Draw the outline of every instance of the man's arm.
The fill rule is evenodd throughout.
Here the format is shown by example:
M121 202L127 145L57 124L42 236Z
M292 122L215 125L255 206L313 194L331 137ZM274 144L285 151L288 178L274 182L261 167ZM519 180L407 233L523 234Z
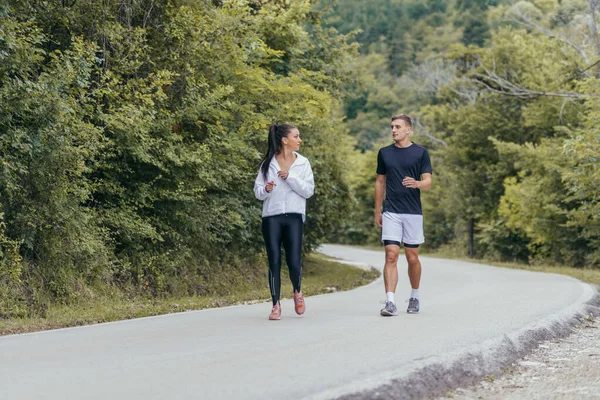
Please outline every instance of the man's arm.
M417 188L421 190L428 190L431 188L432 184L432 174L430 173L425 173L421 175L421 180L417 182Z
M413 178L408 176L403 179L402 183L405 187L413 189L427 190L431 188L432 182L432 173L425 173L421 175L421 180L417 181L417 180Z
M384 175L378 174L376 179L375 186L375 222L377 226L382 227L382 216L381 209L385 190L386 176Z

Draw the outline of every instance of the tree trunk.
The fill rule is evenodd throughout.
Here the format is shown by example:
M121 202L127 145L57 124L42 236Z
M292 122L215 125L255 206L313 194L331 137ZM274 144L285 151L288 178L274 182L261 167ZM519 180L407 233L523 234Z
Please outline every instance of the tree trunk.
M598 0L588 0L588 3L591 16L591 33L596 49L596 56L600 56L600 39L598 35L598 31L596 19L596 11L599 5L600 1ZM600 64L597 64L596 69L596 74L599 79L600 77Z
M468 257L471 258L473 257L473 253L474 233L474 219L470 217L468 224Z

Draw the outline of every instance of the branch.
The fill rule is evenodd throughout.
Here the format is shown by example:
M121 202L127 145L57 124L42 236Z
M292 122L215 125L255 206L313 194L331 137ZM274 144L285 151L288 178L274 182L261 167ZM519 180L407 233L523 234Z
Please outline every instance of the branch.
M146 12L144 16L143 25L141 25L145 28L147 26L147 22L150 17L152 11L154 7L154 1L151 1L150 7L147 12Z
M510 20L518 24L523 25L541 33L551 38L559 40L571 47L579 53L583 58L585 63L589 63L587 55L584 49L571 41L565 37L561 35L556 34L549 30L537 24L530 18L525 15L519 10L513 8L511 11L517 16L510 19Z
M563 122L563 115L564 109L566 105L568 102L572 102L574 100L567 98L565 98L562 103L560 110L559 116L559 120L562 124Z
M558 97L574 99L584 99L592 97L600 97L600 95L591 95L572 92L554 92L534 90L527 88L502 77L494 72L490 71L482 65L479 66L485 71L485 74L479 73L473 74L474 79L470 80L490 91L496 93L523 99L531 99L544 96L551 97Z
M553 97L558 97L576 99L585 99L591 97L600 97L600 95L587 95L571 92L550 92L533 90L514 84L498 76L493 76L481 74L474 74L475 78L472 81L490 91L496 93L523 99L531 99L544 96Z
M458 87L456 87L456 88L451 85L447 86L447 87L450 91L454 93L460 97L466 98L469 104L473 104L476 102L478 93L476 88L475 87L475 91L460 91Z
M599 59L587 67L581 70L578 66L579 70L577 74L571 76L563 81L563 83L566 83L573 79L574 79L582 75L585 75L586 77L590 77L590 75L586 73L589 70L595 66L600 66L600 57Z
M424 126L423 126L418 118L415 118L415 122L414 120L415 125L420 129L417 133L417 134L421 134L427 137L433 141L442 145L445 147L448 147L447 143L441 139L435 137L428 133Z

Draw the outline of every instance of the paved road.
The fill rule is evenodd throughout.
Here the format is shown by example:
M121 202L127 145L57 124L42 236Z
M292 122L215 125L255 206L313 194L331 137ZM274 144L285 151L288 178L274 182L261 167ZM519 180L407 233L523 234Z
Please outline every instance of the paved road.
M423 258L422 310L420 314L383 318L378 315L384 295L382 280L352 291L307 298L307 313L301 317L294 315L291 300L283 301L282 321L268 321L269 303L184 313L106 324L0 338L0 399L271 399L316 399L333 398L363 390L371 390L394 379L415 378L415 372L432 365L452 366L468 353L477 355L478 360L487 360L486 352L492 352L495 360L509 338L514 351L525 333L559 325L584 308L584 304L596 295L591 287L569 277L490 267L456 261ZM325 254L381 268L384 253L329 245L322 248ZM398 300L402 301L409 290L403 262Z

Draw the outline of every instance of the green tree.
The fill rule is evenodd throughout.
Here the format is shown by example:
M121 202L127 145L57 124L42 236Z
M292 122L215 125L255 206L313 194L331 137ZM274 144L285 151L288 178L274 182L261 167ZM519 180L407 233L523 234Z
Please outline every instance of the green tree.
M322 27L321 17L308 0L281 3L223 2L181 0L158 4L144 0L89 2L51 2L12 2L0 17L0 153L3 161L0 179L0 207L5 219L1 238L3 257L0 279L18 289L42 301L70 301L91 292L95 285L118 285L125 290L149 296L204 293L217 286L210 279L221 271L262 267L262 241L260 237L260 203L253 198L252 186L266 142L267 126L273 122L292 122L301 129L306 144L302 152L311 159L317 180L317 195L309 203L305 251L313 249L336 227L347 211L348 186L344 172L350 147L338 145L349 141L345 129L340 129L339 107L344 86L356 80L350 67L357 51L349 36ZM2 315L15 314L20 302L6 303L7 292L2 292Z

